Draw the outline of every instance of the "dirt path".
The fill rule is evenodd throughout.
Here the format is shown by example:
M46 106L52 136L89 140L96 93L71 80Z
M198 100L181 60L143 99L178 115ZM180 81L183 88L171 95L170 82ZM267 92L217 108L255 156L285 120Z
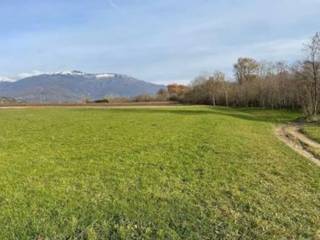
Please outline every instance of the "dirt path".
M302 133L301 130L303 126L303 124L288 124L290 125L285 125L281 126L276 129L276 133L279 138L290 147L298 153L307 158L318 166L320 167L320 145L317 141L312 140Z

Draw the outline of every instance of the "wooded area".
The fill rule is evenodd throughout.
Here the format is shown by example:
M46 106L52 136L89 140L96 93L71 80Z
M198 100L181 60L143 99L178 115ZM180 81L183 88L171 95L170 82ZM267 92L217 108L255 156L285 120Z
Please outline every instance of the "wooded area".
M210 75L202 75L198 77L188 86L173 84L168 86L167 90L160 91L158 95L163 98L168 97L173 100L178 100L185 103L218 105L227 106L274 108L284 108L293 109L302 108L305 115L313 117L319 114L320 110L320 46L320 33L316 33L308 43L304 47L306 58L293 64L288 64L284 62L260 62L252 58L239 58L233 67L234 71L234 79L227 79L223 72L217 71Z

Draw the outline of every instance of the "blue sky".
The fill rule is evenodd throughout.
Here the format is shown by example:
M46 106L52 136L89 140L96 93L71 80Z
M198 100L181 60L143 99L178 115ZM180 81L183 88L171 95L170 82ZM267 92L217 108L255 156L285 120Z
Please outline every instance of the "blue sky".
M263 60L278 60L293 61L301 58L303 45L316 31L320 31L320 0L125 0L0 0L0 79L17 78L33 73L62 71L75 69L90 72L110 72L125 73L144 80L159 83L179 82L187 83L200 74L220 70L232 74L232 65L239 56L248 56Z

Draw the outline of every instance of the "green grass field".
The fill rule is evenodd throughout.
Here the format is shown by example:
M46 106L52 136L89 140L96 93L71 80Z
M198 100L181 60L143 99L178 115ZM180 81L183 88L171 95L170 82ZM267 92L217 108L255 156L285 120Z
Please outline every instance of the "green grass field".
M191 106L187 107L174 107L127 109L30 109L0 110L0 239L312 239L320 236L320 168L295 153L274 136L274 124L295 119L299 114L281 111L240 110Z
M311 138L320 143L320 125L318 124L308 124L310 125L306 125L303 129L303 132Z

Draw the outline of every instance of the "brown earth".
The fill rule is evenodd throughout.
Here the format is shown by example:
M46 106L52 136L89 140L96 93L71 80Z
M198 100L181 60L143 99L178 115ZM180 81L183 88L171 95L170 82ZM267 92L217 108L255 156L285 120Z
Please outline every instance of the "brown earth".
M281 126L276 128L276 135L285 143L291 148L301 155L305 157L320 167L320 144L317 142L309 138L305 135L302 132L303 124L293 123L292 124L284 125Z

